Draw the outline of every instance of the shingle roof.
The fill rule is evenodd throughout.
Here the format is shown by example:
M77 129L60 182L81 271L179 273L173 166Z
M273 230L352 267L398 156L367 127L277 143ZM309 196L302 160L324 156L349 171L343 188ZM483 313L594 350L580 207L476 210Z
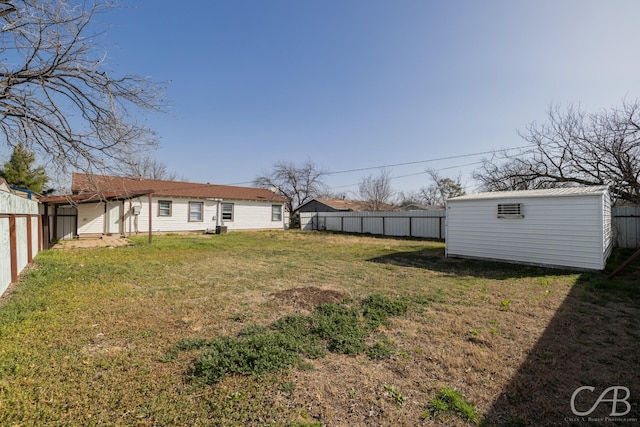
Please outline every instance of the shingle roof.
M63 200L79 200L97 198L131 197L152 192L154 196L204 198L217 198L229 200L242 200L284 202L284 198L267 189L247 187L230 186L161 180L143 179L98 175L90 175L74 173L72 177L72 196L58 196L47 198L42 201L52 201L56 198Z
M320 202L337 210L352 211L359 211L366 210L366 206L365 202L355 200L326 198L322 197L318 197L314 199Z
M363 201L344 199L339 199L320 197L316 197L297 208L299 209L303 206L315 200L316 201L324 204L334 209L341 211L365 211L370 210L369 203ZM392 205L384 204L383 206L384 210L395 210L396 208Z

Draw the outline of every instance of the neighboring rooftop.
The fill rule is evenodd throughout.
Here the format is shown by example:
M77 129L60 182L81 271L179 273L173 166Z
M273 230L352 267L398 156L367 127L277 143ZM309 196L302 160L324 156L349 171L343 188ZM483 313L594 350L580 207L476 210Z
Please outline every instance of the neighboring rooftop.
M318 202L325 205L338 211L365 211L370 210L368 202L355 200L336 198L317 197L313 199L308 201L297 208L297 211L304 206L313 202ZM397 210L396 206L390 205L385 205L383 210Z

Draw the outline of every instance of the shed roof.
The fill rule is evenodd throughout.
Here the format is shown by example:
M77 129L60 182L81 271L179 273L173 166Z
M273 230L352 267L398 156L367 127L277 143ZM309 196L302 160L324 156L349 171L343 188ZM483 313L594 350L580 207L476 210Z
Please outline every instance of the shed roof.
M516 198L554 197L570 197L590 195L601 195L607 193L610 187L606 186L595 186L573 187L546 189L510 191L487 192L471 194L448 199L447 202L454 201L463 201L480 200L493 199Z
M257 188L207 184L173 181L98 175L91 175L74 173L72 177L72 195L47 197L40 200L52 202L70 200L89 200L99 198L111 198L134 197L144 194L153 193L154 196L203 198L216 198L232 200L268 201L281 203L285 201L283 197L267 189Z

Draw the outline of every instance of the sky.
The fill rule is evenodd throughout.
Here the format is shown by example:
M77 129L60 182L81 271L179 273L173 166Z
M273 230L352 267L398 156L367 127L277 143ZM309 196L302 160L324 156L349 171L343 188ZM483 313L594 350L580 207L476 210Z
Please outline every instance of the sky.
M460 177L468 193L479 189L471 174L491 151L505 149L514 155L527 143L518 135L530 122L544 122L550 105L578 105L594 113L640 97L640 24L640 3L636 0L273 0L209 0L205 1L119 0L120 8L99 16L108 27L103 42L108 49L107 65L116 73L144 75L166 86L167 111L141 117L159 136L157 159L186 181L246 185L280 160L301 164L309 160L329 174L324 177L330 191L356 196L359 181L367 175L377 176L384 165L395 191L412 192L430 184L426 169L435 169L442 177Z

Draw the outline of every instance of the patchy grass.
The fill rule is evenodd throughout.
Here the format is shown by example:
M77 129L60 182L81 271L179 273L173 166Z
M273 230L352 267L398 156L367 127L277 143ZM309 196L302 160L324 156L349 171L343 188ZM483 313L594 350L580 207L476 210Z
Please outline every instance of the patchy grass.
M579 273L489 262L443 259L443 243L321 233L277 232L157 236L150 247L142 237L131 247L42 252L13 293L0 304L0 425L260 425L305 426L340 425L466 425L477 422L454 411L422 418L440 396L449 409L456 406L439 395L443 389L455 390L475 412L481 425L555 425L572 416L568 402L575 388L588 384L600 391L610 385L627 385L632 392L630 417L639 417L640 357L638 267L632 268L610 282L604 273ZM624 255L614 254L612 264L623 262ZM577 402L579 408L589 408L588 402Z
M478 414L474 407L466 401L462 395L457 390L446 387L438 391L433 399L429 402L428 409L428 413L423 414L423 419L427 418L431 416L446 422L447 418L446 416L450 414L454 414L464 420L477 425L480 421Z

